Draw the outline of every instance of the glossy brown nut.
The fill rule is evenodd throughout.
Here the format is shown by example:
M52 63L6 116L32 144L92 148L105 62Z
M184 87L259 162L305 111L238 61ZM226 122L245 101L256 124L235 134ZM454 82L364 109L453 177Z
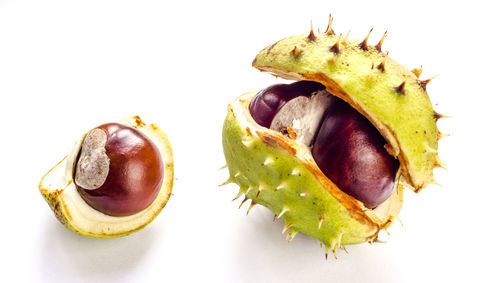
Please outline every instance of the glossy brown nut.
M362 202L369 208L374 208L387 199L391 194L395 186L395 178L399 165L398 160L389 154L384 147L386 143L384 139L374 126L363 116L337 97L336 100L327 111L322 124L318 132L312 151L313 158L325 175L337 185L341 190Z
M134 214L148 207L155 199L162 185L164 168L160 152L154 143L146 136L137 129L117 123L108 123L91 130L85 137L75 169L75 184L80 195L91 207L105 214L113 216L126 216Z

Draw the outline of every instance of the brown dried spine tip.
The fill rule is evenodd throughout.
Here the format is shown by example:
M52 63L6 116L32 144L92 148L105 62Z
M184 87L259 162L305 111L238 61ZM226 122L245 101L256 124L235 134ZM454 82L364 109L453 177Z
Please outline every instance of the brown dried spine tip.
M240 209L244 203L248 200L248 196L247 198L246 194L243 200L240 204L238 208Z
M336 43L330 48L330 51L336 53L334 54L339 54L340 52L340 43L342 35L343 34L340 34L338 39Z
M310 41L316 41L317 38L314 33L313 28L312 22L311 20L311 25L310 32L307 38Z
M405 93L405 88L406 80L404 81L398 86L393 89L399 94L404 95Z
M385 70L386 57L385 56L377 67L377 69L381 71L382 72L386 71Z
M387 35L387 31L385 31L382 37L379 42L375 45L375 48L380 52L382 52L382 46L383 42L385 39Z
M367 42L370 35L373 30L373 28L371 28L364 40L358 45L362 50L366 51L368 50L368 46Z
M435 111L434 112L434 118L436 121L442 118L448 118L450 117L439 113Z
M425 91L426 91L426 88L427 84L435 78L437 77L437 75L429 79L425 80L419 80L418 82L421 88Z
M253 200L252 200L250 205L247 210L246 215L248 215L251 209L255 206L256 202Z
M333 19L330 13L329 15L329 19L327 28L325 32L326 35L335 35L334 30L333 32L332 25Z
M302 54L303 50L298 48L296 45L293 50L292 49L291 54L296 58L297 58Z
M415 68L411 70L412 74L413 72L417 78L419 78L422 72L423 68L421 65L420 68Z

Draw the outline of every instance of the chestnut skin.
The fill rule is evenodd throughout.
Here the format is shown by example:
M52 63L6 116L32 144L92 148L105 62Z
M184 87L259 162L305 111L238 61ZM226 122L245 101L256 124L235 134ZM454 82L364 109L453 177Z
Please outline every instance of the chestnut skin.
M164 174L164 168L160 152L154 143L145 135L136 129L119 123L108 123L97 127L106 133L105 153L109 159L109 172L103 184L96 189L89 190L81 187L75 183L78 191L82 198L93 208L105 214L112 216L126 216L134 214L143 210L153 202L161 188Z
M312 148L312 155L317 164L324 174L331 180L344 192L363 202L366 207L374 208L387 199L391 194L395 186L395 178L399 165L398 160L389 154L384 147L386 142L379 132L369 121L341 99L337 98L326 112Z
M313 81L299 81L291 84L277 84L260 91L252 100L249 107L250 113L255 121L260 125L267 128L271 126L274 117L287 102L299 96L305 96L310 97L315 92L326 88L321 84Z

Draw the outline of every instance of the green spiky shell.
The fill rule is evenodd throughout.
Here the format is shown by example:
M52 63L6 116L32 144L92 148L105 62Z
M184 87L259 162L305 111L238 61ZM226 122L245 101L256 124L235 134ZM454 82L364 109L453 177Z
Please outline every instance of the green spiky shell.
M328 91L346 101L374 124L388 142L388 151L399 159L405 182L409 184L417 191L434 181L432 169L441 165L437 153L438 141L440 134L437 129L435 113L425 89L426 81L419 81L417 75L400 65L380 51L380 45L375 47L366 45L366 38L363 42L335 35L331 31L324 34L299 35L283 39L262 50L255 58L253 66L263 71L268 71L285 78L300 80L315 80L326 86Z
M263 205L285 221L291 238L299 231L318 239L329 249L345 244L352 244L375 240L380 229L390 225L399 212L402 200L402 185L398 187L387 201L380 205L375 211L365 208L362 203L344 193L322 173L313 160L309 148L285 137L278 133L257 125L249 115L248 104L256 92L241 96L230 105L223 129L223 147L230 175L229 181L240 185L240 195L245 194L245 200L252 199L251 207L255 204Z

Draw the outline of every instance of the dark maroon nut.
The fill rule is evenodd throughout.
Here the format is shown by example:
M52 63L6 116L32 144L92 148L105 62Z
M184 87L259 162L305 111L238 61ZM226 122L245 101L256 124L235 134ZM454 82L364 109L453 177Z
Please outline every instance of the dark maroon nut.
M273 119L280 109L289 101L299 96L305 96L310 97L315 92L319 90L325 89L325 87L319 83L311 81L301 81L290 84L277 84L269 87L259 92L252 100L249 107L250 113L255 121L260 125L269 129Z
M312 149L312 155L322 172L344 192L364 203L366 207L373 208L377 206L390 196L395 186L395 178L399 165L399 161L389 154L384 147L386 143L384 139L374 126L364 117L342 100L338 98L326 112Z
M145 135L135 128L116 123L108 123L91 130L84 139L75 169L75 184L80 195L91 207L105 214L113 216L125 216L134 214L145 209L154 201L162 185L164 168L160 152L154 143Z

